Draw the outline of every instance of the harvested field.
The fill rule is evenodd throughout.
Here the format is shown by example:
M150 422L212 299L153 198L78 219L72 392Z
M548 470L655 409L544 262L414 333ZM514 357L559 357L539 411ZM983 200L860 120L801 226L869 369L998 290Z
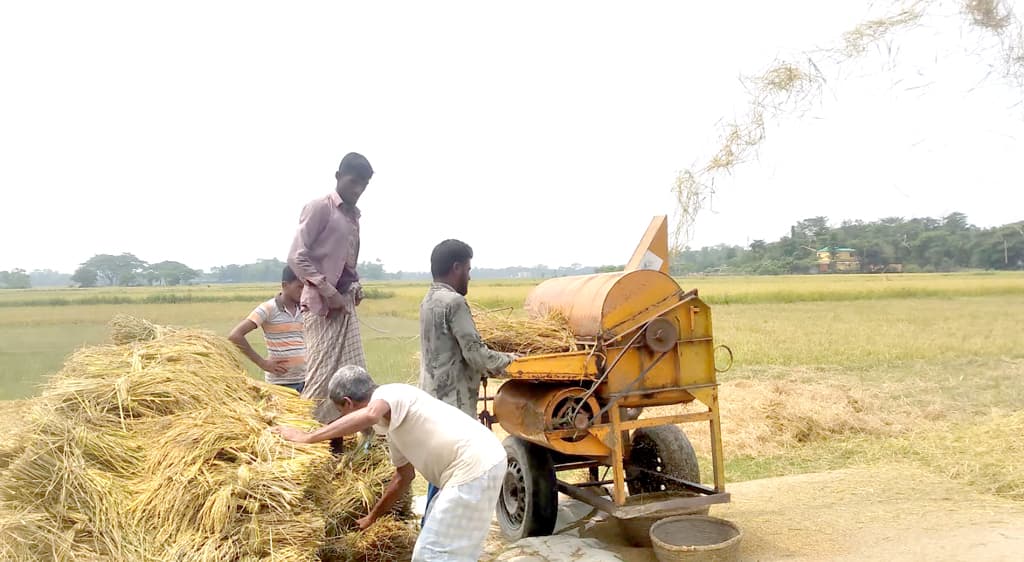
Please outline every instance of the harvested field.
M785 506L775 511L767 523L759 519L763 498L780 493L775 488L752 496L758 479L853 469L885 474L895 465L928 474L913 481L945 483L934 493L957 499L959 494L996 493L1004 502L984 504L994 520L1004 516L1007 505L1020 504L1021 474L1012 460L1020 457L1020 412L1024 407L1024 354L1015 336L1024 307L1024 277L1017 273L937 275L865 276L717 277L681 279L683 288L699 288L703 299L712 304L716 341L730 346L736 354L735 368L721 376L727 486L739 511L721 511L749 531L758 557L763 560L805 556L816 546L811 529L786 532ZM56 372L76 348L108 341L107 321L121 311L147 316L157 325L198 326L225 334L253 305L230 298L221 303L33 306L7 306L0 315L0 388L7 398L37 397L0 403L0 427L0 474L18 446L7 447L34 402L52 393L51 384L38 385L46 373ZM380 332L367 328L363 334L371 373L381 382L407 381L414 377L418 306L427 285L390 283L381 285L396 296L362 303L362 317ZM46 510L6 502L0 508L0 544L22 548L11 534L45 537L59 550L72 526L56 527ZM317 506L324 522L321 555L342 559L351 549L387 550L413 534L379 538L348 533L344 517L323 516L346 508ZM502 319L516 318L532 282L474 282L470 298ZM830 494L815 477L792 477L808 485L784 490L822 498L819 508L830 521L861 507L847 496ZM981 538L990 532L970 525L974 512L956 515L956 500L928 506L955 514L950 517ZM710 467L699 427L684 425L701 454L702 471ZM131 298L174 290L170 288L118 289ZM385 463L381 477L366 476L371 497L390 473ZM0 295L0 299L48 297L49 290ZM77 298L102 296L114 289L66 292ZM886 536L895 560L900 558L899 537ZM253 303L276 288L250 288ZM870 517L889 518L880 497ZM205 298L228 288L192 289ZM103 354L109 370L126 368ZM82 391L86 404L99 399L97 393ZM885 491L886 481L878 477L875 489ZM914 530L913 520L904 520L902 530ZM250 377L263 377L243 363ZM253 337L253 345L262 352L262 341ZM238 370L237 357L225 363ZM102 399L117 406L116 395ZM923 509L902 503L898 509ZM201 404L181 406L182 413ZM96 432L79 430L85 439ZM956 535L946 528L943 537Z

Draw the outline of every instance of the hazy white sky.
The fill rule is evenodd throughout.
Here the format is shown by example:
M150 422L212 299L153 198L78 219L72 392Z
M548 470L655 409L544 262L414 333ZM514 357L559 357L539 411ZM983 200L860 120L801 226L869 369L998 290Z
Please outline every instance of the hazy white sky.
M866 2L778 1L692 2L359 2L6 2L0 5L0 249L0 269L48 267L68 271L93 254L131 252L148 261L175 259L200 268L286 255L302 204L333 189L333 172L346 151L364 152L378 171L363 199L363 259L381 259L389 270L427 270L431 246L448 236L463 239L476 249L475 266L623 263L652 215L671 213L674 173L714 152L717 126L742 114L747 96L737 76L765 69L774 59L833 44L841 32L873 13ZM950 2L947 12L855 63L823 69L829 81L823 101L808 114L771 123L759 157L719 184L712 211L701 216L692 245L779 238L798 219L824 214L833 220L964 213L983 227L1023 219L1024 95L989 73L997 53L976 51L993 42L966 27Z

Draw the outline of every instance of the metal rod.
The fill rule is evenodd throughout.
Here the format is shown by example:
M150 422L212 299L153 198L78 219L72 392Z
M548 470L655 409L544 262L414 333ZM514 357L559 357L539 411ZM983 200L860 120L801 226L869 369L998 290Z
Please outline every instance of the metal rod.
M581 483L576 483L575 485L580 488L591 487L605 486L605 485L614 483L614 480L602 480L600 481L592 481Z
M625 485L625 474L623 464L626 453L626 445L623 439L623 431L620 425L620 408L615 408L610 412L610 416L612 435L612 456L611 460L614 482L613 497L616 505L624 505L626 494Z
M629 392L611 393L607 396L618 398L641 394L647 394L661 392L682 390L687 391L720 386L716 383L704 383L706 384L685 385L683 386L669 387Z
M557 464L554 467L556 471L574 470L599 466L603 465L600 461L590 460L579 461Z
M679 497L642 504L617 507L610 515L620 519L629 519L639 517L653 517L658 518L672 515L709 505L729 502L730 494L722 492L708 495L685 497Z
M662 352L655 358L653 362L649 365L634 379L626 387L623 393L628 393L636 383L641 380L666 356L668 352ZM592 426L595 420L600 420L602 415L605 413L617 403L618 398L613 398L606 403L596 415L592 417L588 426Z
M602 375L596 380L580 400L576 408L571 415L574 419L577 416L582 405L586 403L599 387L609 376L611 372L618 363L625 355L629 350L629 348L644 331L640 329L633 337L627 345L604 371ZM591 424L594 422L592 418Z
M624 430L629 430L662 425L676 424L703 421L708 421L713 417L710 411L679 414L679 415L649 418L627 421L621 421L619 427ZM560 439L577 435L581 430L573 429L557 430L545 431L544 435L550 439ZM610 424L598 424L590 427L591 433L595 430L610 430Z
M591 491L572 485L558 479L557 484L558 491L570 497L607 513L612 513L617 507L613 502Z
M557 491L620 519L628 519L637 517L657 515L670 515L678 512L708 505L729 502L731 494L725 493L717 493L705 496L685 497L679 497L631 506L619 506L605 498L589 490L557 480Z
M694 492L707 495L719 493L716 489L673 476L660 472L630 464L627 470L629 472L638 472L653 475L668 481L681 485Z
M724 458L722 449L721 430L717 391L712 391L709 409L711 413L711 419L709 420L713 468L713 474L715 489L719 491L724 491L725 487L724 464Z

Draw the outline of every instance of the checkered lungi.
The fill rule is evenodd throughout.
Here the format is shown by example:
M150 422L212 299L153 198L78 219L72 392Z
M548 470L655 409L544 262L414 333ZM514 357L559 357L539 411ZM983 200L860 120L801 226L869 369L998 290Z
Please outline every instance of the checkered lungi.
M306 357L306 373L305 386L301 396L318 402L313 411L313 416L324 425L340 417L340 413L328 399L328 384L332 376L343 366L354 365L365 368L365 360L360 333L358 319L354 310L351 314L337 315L330 318L303 311L304 334Z
M455 486L447 486L440 491L428 507L428 516L415 545L412 558L413 562L440 561L453 561L476 562L479 558L489 531L508 462L503 460L474 480Z

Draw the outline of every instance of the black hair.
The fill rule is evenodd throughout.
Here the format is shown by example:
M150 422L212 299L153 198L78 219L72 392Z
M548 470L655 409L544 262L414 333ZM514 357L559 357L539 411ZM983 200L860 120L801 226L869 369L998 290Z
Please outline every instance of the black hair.
M448 274L451 270L455 263L465 263L473 258L473 250L469 245L461 241L453 239L449 239L443 241L434 248L431 254L431 272L434 278L438 279Z
M282 283L290 283L296 281L298 278L294 271L292 270L290 266L284 266L282 273Z
M362 180L369 180L372 176L374 172L366 157L358 153L350 152L344 156L339 166L339 174L343 176L352 176Z

